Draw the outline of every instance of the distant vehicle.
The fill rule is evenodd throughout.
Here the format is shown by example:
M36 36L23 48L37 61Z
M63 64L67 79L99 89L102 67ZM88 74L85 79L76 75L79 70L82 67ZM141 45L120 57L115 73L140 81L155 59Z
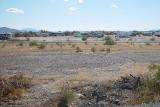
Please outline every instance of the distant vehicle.
M10 33L0 33L0 40L8 40L12 38L12 34Z

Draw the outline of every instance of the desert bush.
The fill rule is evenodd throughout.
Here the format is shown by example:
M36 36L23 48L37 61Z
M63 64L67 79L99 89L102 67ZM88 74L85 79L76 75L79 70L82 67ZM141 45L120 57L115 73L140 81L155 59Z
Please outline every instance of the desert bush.
M105 40L104 46L105 45L115 45L115 41L111 38L110 37L106 37Z
M91 49L91 52L95 52L96 50L95 46L94 48L93 46Z
M76 45L74 44L73 43L71 47L74 48L75 48Z
M25 90L30 88L31 86L31 78L25 77L25 76L21 74L22 75L15 75L7 79L1 78L0 79L0 97L15 96L22 96L24 94Z
M150 41L155 41L155 38L151 38Z
M61 96L60 101L58 105L58 107L68 107L75 99L75 95L72 89L71 88L70 84L68 83L65 85L64 85L61 91Z
M32 42L31 43L30 41L29 46L38 46L38 43L34 41Z
M60 43L61 42L56 42L56 46L57 44L59 47Z
M152 45L148 42L144 44L148 45Z
M140 84L140 89L142 96L143 99L145 103L146 103L156 100L154 99L155 97L160 95L160 65L151 64L149 67L150 75L146 76L142 82L141 86ZM152 97L149 95L153 95ZM160 98L158 99L159 101L160 99Z
M41 43L40 45L39 43L38 49L43 49L47 46L46 45L45 43Z
M157 68L160 66L155 64L151 64L148 66L149 70L149 71L153 71L157 69Z
M82 52L81 48L80 47L76 47L76 52L79 53L77 52Z
M110 53L111 51L110 47L109 49L108 47L106 50L107 53Z
M67 39L67 42L70 47L71 43L70 39Z
M84 42L86 46L88 43L87 41Z
M23 42L21 42L16 46L23 46L24 45Z
M1 47L1 48L5 48L6 44L4 42Z
M30 41L30 38L28 37L27 36L26 41Z
M86 35L85 37L84 35L82 38L82 41L86 41L87 39Z
M127 101L127 104L132 105L138 105L144 103L148 103L156 101L159 101L160 99L159 95L160 97L160 65L152 64L150 66L149 64L149 68L148 66L150 73L149 71L149 75L141 77L141 81L139 85L138 84L137 93L139 94L138 97L136 97Z

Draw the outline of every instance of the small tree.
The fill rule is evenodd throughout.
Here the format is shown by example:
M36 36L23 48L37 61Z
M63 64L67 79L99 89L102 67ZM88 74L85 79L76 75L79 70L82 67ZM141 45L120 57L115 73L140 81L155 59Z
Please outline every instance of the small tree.
M86 35L85 37L84 35L82 38L82 41L86 41L87 39Z
M115 41L111 38L110 37L106 37L105 40L104 46L105 45L115 45Z

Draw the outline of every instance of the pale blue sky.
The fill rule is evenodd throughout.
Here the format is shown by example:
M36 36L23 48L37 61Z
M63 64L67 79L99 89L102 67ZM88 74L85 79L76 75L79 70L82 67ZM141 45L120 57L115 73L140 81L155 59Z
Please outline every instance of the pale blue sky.
M4 26L8 27L21 29L26 28L30 28L43 29L52 31L69 30L125 30L145 30L160 29L160 0L0 0L0 27Z

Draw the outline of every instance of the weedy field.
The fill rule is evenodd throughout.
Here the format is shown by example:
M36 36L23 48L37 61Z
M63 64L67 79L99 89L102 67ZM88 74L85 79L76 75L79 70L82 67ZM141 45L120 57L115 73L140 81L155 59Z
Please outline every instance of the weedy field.
M119 43L108 45L104 42L103 41L99 42L90 42L84 41L86 42L80 42L78 43L69 41L65 42L47 42L29 41L7 41L5 42L0 42L0 50L1 54L3 51L4 53L11 52L46 52L109 52L107 53L114 52L124 51L133 52L146 52L159 51L160 49L160 45L157 43L134 43L130 42L126 43Z
M88 42L74 43L69 41L63 43L59 42L53 43L30 41L8 41L4 42L0 42L0 89L0 106L5 107L13 106L28 107L86 107L107 106L111 107L120 106L126 106L130 107L135 105L139 107L157 105L155 106L159 107L160 103L159 102L160 98L159 91L160 45L158 44L150 44L128 43L99 42Z

